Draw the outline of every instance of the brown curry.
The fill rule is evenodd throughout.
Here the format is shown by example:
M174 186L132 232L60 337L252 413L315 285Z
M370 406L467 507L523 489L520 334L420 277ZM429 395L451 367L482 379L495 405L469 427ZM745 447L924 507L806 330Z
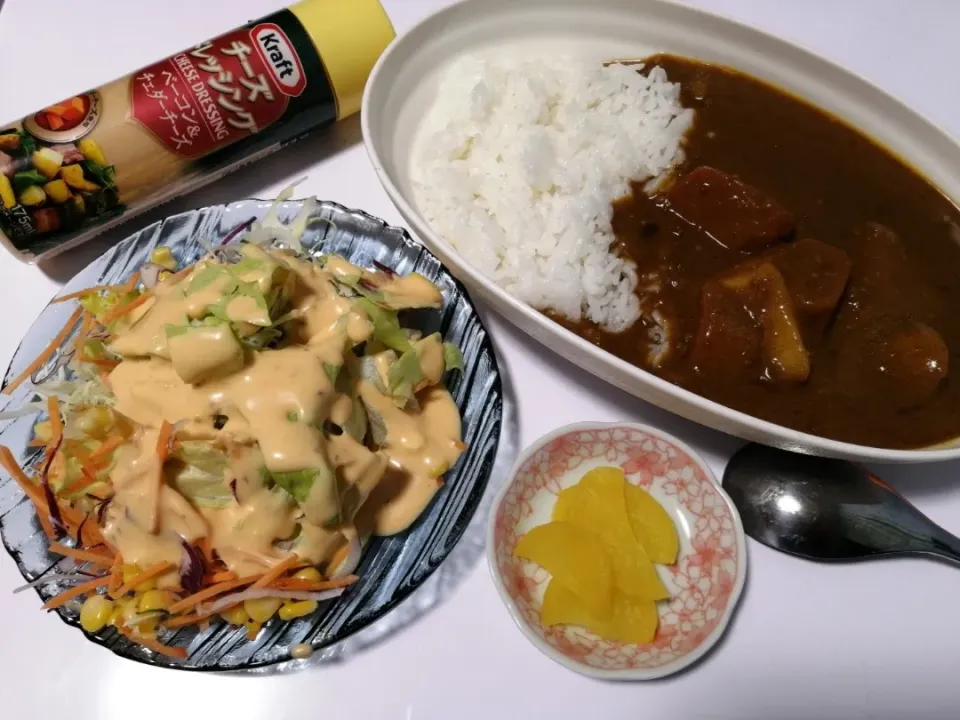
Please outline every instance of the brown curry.
M615 205L614 226L620 252L636 261L643 317L631 329L617 335L583 324L569 326L597 345L682 387L733 408L791 428L847 442L890 448L922 447L960 436L960 291L960 210L935 187L877 144L826 113L761 82L730 70L671 56L658 56L647 63L664 67L671 81L682 83L684 106L696 108L697 119L685 145L686 159L670 185L649 198L640 187Z

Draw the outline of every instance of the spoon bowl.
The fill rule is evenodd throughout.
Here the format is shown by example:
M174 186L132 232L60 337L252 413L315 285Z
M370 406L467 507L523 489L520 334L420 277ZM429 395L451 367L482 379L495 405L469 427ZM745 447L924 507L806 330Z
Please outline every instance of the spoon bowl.
M723 485L739 511L747 535L777 550L818 561L850 561L885 555L917 554L938 556L960 563L960 540L931 521L891 487L862 467L846 461L798 454L750 443L733 455L724 473Z

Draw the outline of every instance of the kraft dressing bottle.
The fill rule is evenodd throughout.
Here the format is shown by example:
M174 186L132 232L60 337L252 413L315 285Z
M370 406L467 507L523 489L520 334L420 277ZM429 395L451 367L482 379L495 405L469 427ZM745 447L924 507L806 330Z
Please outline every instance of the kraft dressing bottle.
M296 140L315 129L358 112L364 84L378 57L394 37L393 27L377 0L306 0L147 67L97 89L79 94L0 129L0 242L18 258L31 262L76 245L136 214L213 181Z

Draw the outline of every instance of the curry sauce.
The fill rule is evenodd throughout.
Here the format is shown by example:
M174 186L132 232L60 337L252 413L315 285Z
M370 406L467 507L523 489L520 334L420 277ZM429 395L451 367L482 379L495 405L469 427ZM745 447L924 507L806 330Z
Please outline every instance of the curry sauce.
M960 210L934 186L887 151L836 118L773 87L732 70L662 54L646 62L664 68L670 80L681 84L683 104L698 114L684 146L686 157L672 184L650 197L640 185L615 205L613 223L619 253L635 261L643 318L624 333L612 334L585 324L563 323L606 350L697 394L757 417L814 435L877 447L916 448L960 436L960 358L960 282ZM770 356L770 343L779 343L780 355Z

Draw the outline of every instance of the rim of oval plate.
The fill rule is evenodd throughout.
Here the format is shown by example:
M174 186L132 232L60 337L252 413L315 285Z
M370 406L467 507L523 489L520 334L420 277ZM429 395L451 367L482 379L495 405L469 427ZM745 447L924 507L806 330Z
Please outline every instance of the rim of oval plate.
M490 572L499 595L513 621L527 639L546 656L574 672L598 679L627 681L658 679L677 673L696 663L708 653L724 635L739 604L745 584L748 560L745 535L739 513L712 470L695 450L679 439L655 427L635 422L582 422L561 427L537 439L523 450L496 496L487 522L486 553ZM731 584L721 594L723 607L705 627L713 626L705 634L685 630L692 637L691 646L678 654L671 649L661 664L649 664L645 667L627 664L602 667L571 656L547 641L546 634L553 631L540 627L542 634L533 627L534 621L526 617L520 603L508 588L497 555L497 525L505 499L515 485L529 460L564 436L591 432L614 431L619 429L641 433L671 446L699 469L702 477L698 482L709 484L723 502L722 506L729 516L735 554L735 570ZM681 539L681 553L676 567L679 574L683 558L697 558L703 553L692 546L693 531L686 516L690 513L690 499L682 500L679 495L671 508L658 500L674 521ZM646 646L613 643L604 653L604 661L617 663L617 654L625 649L635 654L654 649L655 643ZM587 471L591 457L585 467L574 466L560 473L560 478ZM588 642L595 642L591 633L576 637ZM508 521L516 527L527 518L521 517ZM662 627L664 614L662 607L658 607ZM534 580L536 585L545 585L546 580ZM580 655L586 659L587 652L581 651ZM558 633L567 631L558 626Z

